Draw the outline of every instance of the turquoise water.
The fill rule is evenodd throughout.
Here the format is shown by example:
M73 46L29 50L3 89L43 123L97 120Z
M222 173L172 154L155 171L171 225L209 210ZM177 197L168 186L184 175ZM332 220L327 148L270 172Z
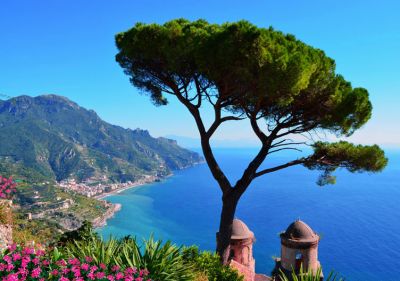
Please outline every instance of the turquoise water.
M302 167L293 167L256 179L238 204L237 217L243 220L255 234L257 239L254 249L257 271L268 274L275 265L271 257L280 255L280 242L278 233L285 229L294 219L301 218L322 236L319 251L319 258L326 272L333 269L352 281L370 281L375 280L396 281L400 280L400 152L388 151L390 164L382 174L352 174L346 171L337 172L337 185L320 187L315 184L319 172L306 170ZM197 244L203 249L213 250L215 246L215 233L218 227L221 194L206 165L202 164L195 167L181 171L162 182L127 190L122 193L108 197L109 201L122 204L122 210L100 231L104 237L132 235L139 237L148 237L153 233L157 238L170 239L177 244ZM237 150L229 149L219 149L216 153L221 166L233 182L238 178L246 164L255 151L248 149ZM288 155L270 159L268 167L294 158Z

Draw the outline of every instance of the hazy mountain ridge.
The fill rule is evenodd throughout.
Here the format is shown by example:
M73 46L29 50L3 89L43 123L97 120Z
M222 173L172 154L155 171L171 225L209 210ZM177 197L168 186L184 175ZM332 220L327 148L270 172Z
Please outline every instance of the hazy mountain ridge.
M26 178L33 177L39 179L50 178L58 181L69 178L74 178L82 180L92 177L104 178L104 175L112 181L116 182L134 180L144 174L159 175L166 175L175 169L180 169L201 161L201 157L196 153L179 147L175 141L164 138L152 138L148 131L139 129L133 130L112 125L100 119L94 111L85 109L64 97L53 95L44 95L39 97L20 96L4 101L0 100L0 133L2 137L0 148L0 172L4 173L8 171Z

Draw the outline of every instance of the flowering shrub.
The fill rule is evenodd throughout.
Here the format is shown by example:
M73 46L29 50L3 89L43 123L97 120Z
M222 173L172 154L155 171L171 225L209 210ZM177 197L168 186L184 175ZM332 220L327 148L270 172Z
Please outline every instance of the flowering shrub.
M16 185L12 178L12 177L7 178L0 175L0 198L3 199L11 199L12 195L16 190Z
M106 265L102 263L96 264L91 257L87 257L82 260L75 258L65 260L63 259L52 261L46 258L45 251L35 249L31 247L24 247L12 245L5 252L3 256L0 256L0 281L25 281L36 280L41 281L48 280L71 281L97 280L102 281L112 281L116 280L127 281L152 281L147 278L149 272L145 269L139 270L133 267L122 269L116 265Z

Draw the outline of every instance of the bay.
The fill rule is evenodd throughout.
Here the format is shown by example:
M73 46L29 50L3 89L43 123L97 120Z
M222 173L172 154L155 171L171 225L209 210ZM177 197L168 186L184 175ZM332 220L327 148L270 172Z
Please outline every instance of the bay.
M299 218L307 223L322 237L319 246L319 258L326 274L333 269L348 280L373 281L380 280L391 281L400 280L400 171L400 151L387 151L389 158L389 164L385 171L377 174L365 173L352 173L342 170L336 172L337 184L323 187L316 186L319 171L310 171L301 166L293 167L260 177L254 181L242 198L237 209L237 217L244 221L255 234L256 240L254 251L257 272L269 274L274 266L273 256L280 256L280 242L279 235L290 223ZM194 167L177 172L171 177L161 182L130 189L118 194L107 197L109 201L122 204L122 209L99 232L106 238L111 235L119 237L130 235L141 238L153 235L158 239L171 240L178 245L197 245L204 250L215 250L215 234L218 228L221 204L221 193L206 164L201 164ZM238 179L252 156L257 152L253 149L216 149L216 155L221 167L233 183ZM265 167L281 164L293 159L294 155L290 153L272 157L266 162Z

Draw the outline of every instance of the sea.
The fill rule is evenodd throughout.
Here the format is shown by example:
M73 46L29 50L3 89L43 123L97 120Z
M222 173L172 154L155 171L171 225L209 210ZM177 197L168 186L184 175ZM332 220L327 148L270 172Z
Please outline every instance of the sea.
M292 167L257 178L242 197L237 209L236 217L244 221L257 238L253 248L257 273L269 274L274 266L274 257L280 257L280 242L279 233L285 230L295 219L300 219L310 225L321 237L319 245L319 256L325 275L332 270L350 281L400 281L400 150L385 150L390 162L382 173L351 173L345 170L336 170L337 184L320 187L316 183L319 172L309 170L301 166ZM214 250L221 208L221 193L206 164L200 164L193 167L175 172L173 176L162 181L126 190L105 198L114 203L121 203L122 209L99 231L106 240L109 236L119 237L130 235L141 239L152 236L163 241L169 240L178 245L197 245L203 250ZM247 149L216 149L215 154L221 167L232 182L236 182L257 150ZM264 167L270 167L281 164L298 157L291 152L269 157L265 162Z

